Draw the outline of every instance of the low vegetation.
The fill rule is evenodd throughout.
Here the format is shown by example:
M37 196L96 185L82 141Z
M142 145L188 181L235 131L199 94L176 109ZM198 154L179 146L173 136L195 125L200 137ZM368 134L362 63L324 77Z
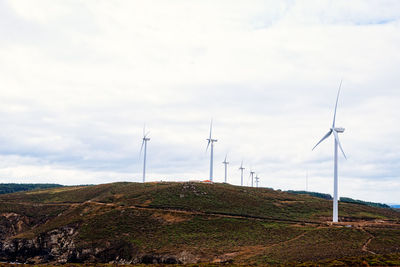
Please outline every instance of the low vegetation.
M386 204L381 203L369 202L360 200L356 200L351 198L345 197L341 197L340 200L342 202L350 203L354 203L364 205L375 207L386 208L390 208L390 206Z
M289 190L285 192L296 194L303 194L324 199L331 200L333 199L331 195L330 194L315 192L305 191L301 191Z
M0 202L0 232L5 233L11 223L8 218L13 214L24 217L24 222L15 233L11 234L8 238L22 240L33 240L38 237L43 238L56 229L72 228L77 230L73 236L74 248L77 252L93 249L100 252L91 258L74 258L74 262L107 262L117 259L146 263L153 262L183 262L187 263L204 262L228 262L240 264L305 264L321 262L334 265L337 259L347 262L368 261L367 255L375 256L376 262L392 261L396 263L396 253L400 253L400 213L388 208L374 207L357 203L340 202L339 211L341 224L330 225L332 201L308 195L296 194L269 189L241 187L224 184L183 183L116 183L92 186L64 187L1 195ZM159 260L165 256L167 260Z

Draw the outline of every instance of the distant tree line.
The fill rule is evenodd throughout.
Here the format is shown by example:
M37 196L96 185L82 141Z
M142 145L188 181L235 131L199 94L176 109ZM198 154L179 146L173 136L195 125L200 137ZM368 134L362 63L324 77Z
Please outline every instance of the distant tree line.
M324 199L331 200L333 199L331 195L329 194L321 193L317 192L301 191L289 190L285 192L296 194L304 194Z
M341 202L354 203L364 205L375 207L386 208L390 208L390 206L386 204L381 203L369 202L364 201L360 200L356 200L351 198L345 197L341 197L340 200Z
M381 203L369 202L360 200L356 200L351 198L345 197L341 197L340 200L340 202L352 203L370 206L375 207L386 208L390 208L390 206L386 204ZM333 199L331 195L329 194L321 193L317 192L301 191L288 190L287 192L295 194L304 194L324 199L331 200Z
M17 192L22 191L26 191L38 189L45 189L50 188L61 187L64 185L56 184L27 184L7 183L0 183L0 194L4 194Z

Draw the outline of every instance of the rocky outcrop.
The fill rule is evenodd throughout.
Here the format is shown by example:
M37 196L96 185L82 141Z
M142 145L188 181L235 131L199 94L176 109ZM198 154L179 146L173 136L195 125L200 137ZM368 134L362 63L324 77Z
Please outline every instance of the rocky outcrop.
M35 238L31 239L17 238L8 238L0 242L0 259L3 261L10 261L32 263L51 262L64 263L74 257L75 248L75 244L73 240L76 233L75 227L63 227L39 235Z
M119 240L102 244L76 244L75 240L78 234L78 225L59 228L43 233L32 239L16 238L6 238L0 241L0 261L7 262L16 262L32 264L49 263L59 264L68 263L82 263L89 262L93 263L98 262L106 263L135 264L141 263L148 264L171 264L194 263L198 262L200 258L186 251L170 254L151 254L139 253L135 247L130 243L123 240Z
M18 234L29 228L30 220L25 216L15 213L10 213L12 212L8 213L1 213L0 216L0 240L3 240L11 236L13 236Z

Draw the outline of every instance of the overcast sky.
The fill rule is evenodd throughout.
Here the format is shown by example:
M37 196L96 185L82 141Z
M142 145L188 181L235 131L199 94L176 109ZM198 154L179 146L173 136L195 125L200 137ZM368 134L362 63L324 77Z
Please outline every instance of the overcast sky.
M46 182L66 184L93 184L120 181L141 181L142 163L139 157L143 125L150 131L148 147L148 180L178 181L207 179L209 174L209 154L206 149L210 120L214 119L215 155L215 181L222 182L224 173L222 161L227 153L229 162L228 177L230 183L240 184L239 166L242 159L245 169L245 184L249 183L249 169L259 172L261 186L282 189L304 190L308 171L308 190L333 194L333 141L332 136L311 153L312 148L329 129L332 123L336 94L341 78L343 83L338 106L337 125L347 129L339 137L349 160L339 157L339 195L358 199L400 204L400 1L379 0L291 1L188 0L130 1L0 0L0 182Z

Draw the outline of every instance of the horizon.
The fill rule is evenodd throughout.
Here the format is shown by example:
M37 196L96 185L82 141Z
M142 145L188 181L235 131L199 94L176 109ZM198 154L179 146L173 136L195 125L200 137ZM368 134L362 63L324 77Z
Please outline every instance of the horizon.
M341 78L343 82L337 110L336 125L347 129L339 138L348 160L339 155L339 195L378 203L400 203L400 144L397 139L400 134L400 83L397 72L400 66L400 1L378 2L316 1L237 1L203 2L174 0L166 2L115 1L99 2L0 0L0 81L2 85L0 112L0 183L57 183L67 185L112 183L122 178L132 182L141 182L142 160L139 156L143 127L150 131L147 152L147 180L162 179L179 181L208 179L210 154L206 150L210 120L213 119L213 138L219 139L214 148L214 182L224 181L224 156L228 154L228 183L240 185L240 162L245 168L244 185L248 185L250 168L260 177L259 186L285 190L305 190L333 194L333 139L326 140L312 153L312 148L329 129L332 122L337 91Z

